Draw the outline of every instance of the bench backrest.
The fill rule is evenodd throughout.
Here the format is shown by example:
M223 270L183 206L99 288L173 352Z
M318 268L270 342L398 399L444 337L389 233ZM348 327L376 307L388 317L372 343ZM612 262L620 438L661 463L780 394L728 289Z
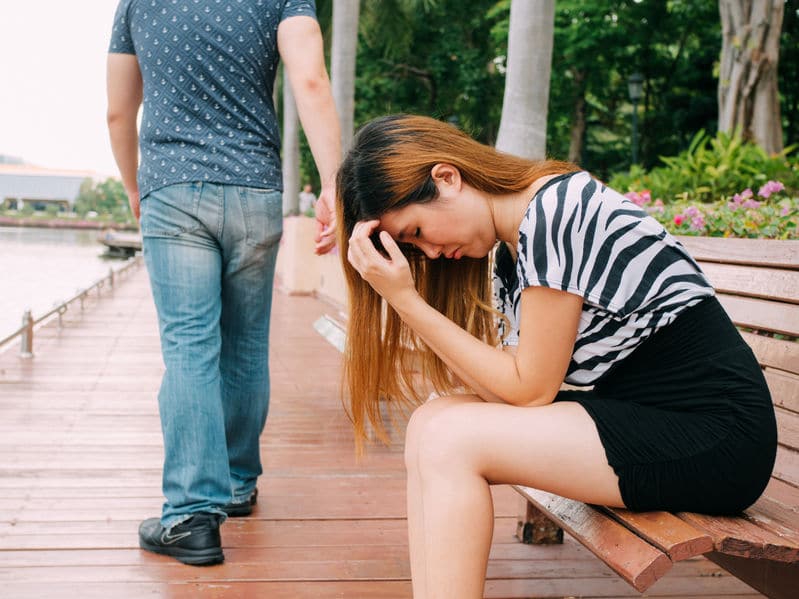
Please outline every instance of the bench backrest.
M774 477L792 486L799 487L799 340L799 241L684 237L679 238L703 269L716 289L720 301L754 351L762 367L773 397L777 417L779 445Z

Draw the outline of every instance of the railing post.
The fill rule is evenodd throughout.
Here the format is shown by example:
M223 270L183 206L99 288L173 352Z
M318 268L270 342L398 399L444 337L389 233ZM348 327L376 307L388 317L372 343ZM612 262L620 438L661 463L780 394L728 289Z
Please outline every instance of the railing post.
M24 328L21 336L20 355L21 358L29 359L33 357L33 345L34 321L30 310L29 309L24 312L22 319L22 324Z
M109 281L110 287L113 291L114 285L114 278L115 274L113 268L109 268Z

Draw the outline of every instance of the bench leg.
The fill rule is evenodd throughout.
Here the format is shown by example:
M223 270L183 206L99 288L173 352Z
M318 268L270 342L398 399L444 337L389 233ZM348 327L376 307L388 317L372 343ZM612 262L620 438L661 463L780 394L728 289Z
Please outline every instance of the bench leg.
M716 552L711 552L704 555L710 560L723 568L750 586L772 599L796 599L799 582L799 562L787 563L779 563L761 559L752 559L724 554Z
M524 498L520 497L520 505L516 536L522 543L529 544L559 544L563 543L563 530L556 525L531 503Z

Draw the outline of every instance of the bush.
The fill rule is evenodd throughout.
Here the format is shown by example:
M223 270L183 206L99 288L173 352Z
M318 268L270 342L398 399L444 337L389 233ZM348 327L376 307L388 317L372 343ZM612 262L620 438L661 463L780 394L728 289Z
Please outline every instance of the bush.
M720 133L714 138L710 138L704 131L700 131L694 137L688 149L674 157L660 157L664 165L653 169L648 173L639 167L633 167L630 172L614 176L609 182L610 186L623 192L649 190L653 197L660 198L668 204L673 200L688 202L717 202L720 198L731 197L740 190L750 187L760 187L768 181L780 181L794 198L799 192L799 162L791 162L790 156L795 147L789 147L775 155L769 155L757 145L743 141L739 135Z

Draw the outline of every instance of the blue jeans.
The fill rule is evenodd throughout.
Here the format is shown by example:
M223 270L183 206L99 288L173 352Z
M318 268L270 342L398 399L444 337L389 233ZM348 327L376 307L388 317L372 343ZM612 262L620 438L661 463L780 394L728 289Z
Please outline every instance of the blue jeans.
M158 316L165 372L158 397L165 451L163 478L164 503L161 521L168 528L199 512L222 513L220 506L248 499L262 470L258 442L265 423L269 401L268 343L273 281L278 244L282 233L282 202L280 192L227 185L191 183L167 186L149 194L141 201L141 223L144 253Z

